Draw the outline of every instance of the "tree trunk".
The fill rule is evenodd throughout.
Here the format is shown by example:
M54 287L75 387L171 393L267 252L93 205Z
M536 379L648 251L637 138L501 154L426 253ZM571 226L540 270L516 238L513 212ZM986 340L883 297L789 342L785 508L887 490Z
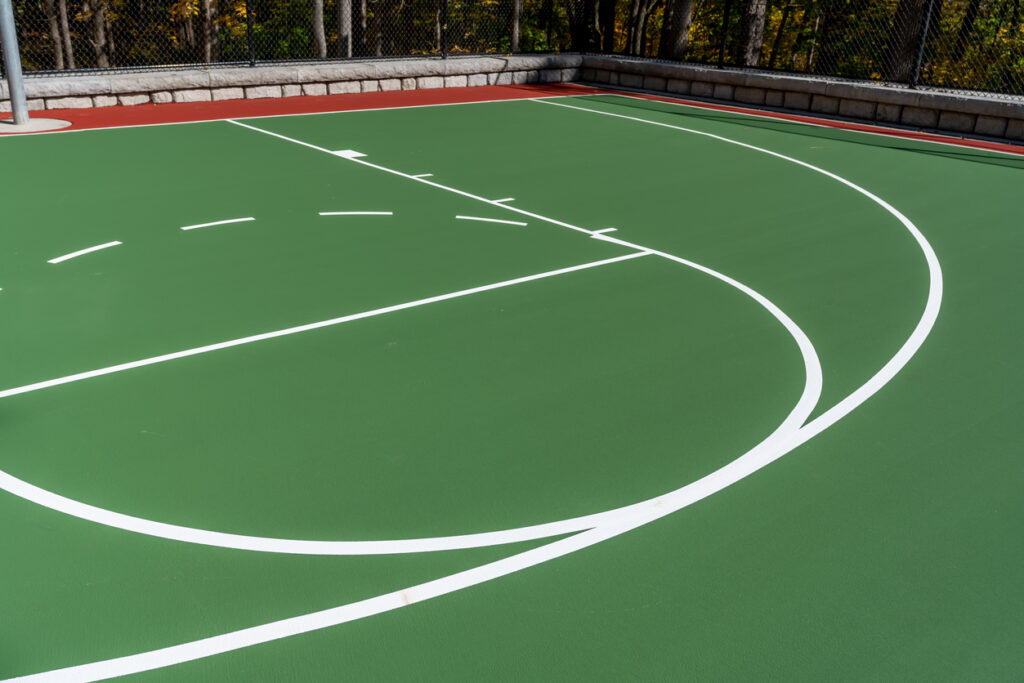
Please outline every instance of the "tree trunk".
M740 65L746 67L754 67L758 65L762 49L767 5L766 0L745 0L740 21L740 39L736 61Z
M787 4L783 7L779 25L777 29L776 34L772 43L771 52L768 64L769 69L774 69L778 56L778 50L788 19L793 8L792 4Z
M104 15L104 0L84 0L83 5L83 14L87 15L92 25L92 36L90 40L93 47L96 68L108 68L110 64L107 48L106 22Z
M353 22L353 36L352 40L353 46L353 56L363 56L367 54L366 40L367 30L367 0L358 0L355 6L357 14Z
M327 56L327 47L324 22L324 0L312 0L312 27L316 51L316 57L324 60Z
M76 67L70 33L66 0L58 0L58 11L61 29L63 36L65 56L68 69L75 69Z
M886 81L909 82L913 79L920 42L923 36L925 17L928 8L929 0L899 0L882 65L883 77Z
M630 8L629 24L627 34L627 53L631 55L638 56L642 55L644 40L644 34L647 21L647 16L652 6L653 2L649 0L632 0Z
M219 51L215 26L214 21L216 14L216 8L214 5L214 0L201 0L202 28L203 52L203 61L207 64L217 60Z
M352 0L337 0L338 39L337 50L337 56L341 58L350 58L353 56L352 49Z
M43 0L43 6L47 19L50 36L53 43L54 63L55 69L60 70L64 69L64 58L59 25L54 0Z
M521 17L523 6L523 0L512 0L511 19L510 52L517 54L520 50Z
M605 53L613 53L615 48L615 24L617 0L599 0L598 9L599 28L601 35L601 50Z
M679 61L683 60L687 49L690 29L694 7L694 0L666 0L665 17L658 52L658 58Z
M567 16L570 24L571 50L575 52L589 51L600 42L596 32L597 6L598 0L566 0L566 6Z

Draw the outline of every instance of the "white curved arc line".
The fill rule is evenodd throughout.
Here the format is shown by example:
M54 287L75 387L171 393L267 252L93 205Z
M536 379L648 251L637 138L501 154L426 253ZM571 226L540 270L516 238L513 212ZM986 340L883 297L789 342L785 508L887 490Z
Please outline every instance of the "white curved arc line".
M318 555L366 555L429 552L473 548L535 540L591 528L605 520L631 510L641 510L656 503L655 498L612 510L560 521L498 531L428 538L369 541L321 541L241 535L169 524L132 516L83 503L43 489L0 470L0 488L40 505L86 520L137 533L185 542L250 551ZM308 325L166 355L1 391L0 398L91 377L237 345L338 323L496 288L636 258L654 253L705 273L741 291L770 312L790 333L797 342L805 364L805 372L814 386L814 404L820 391L821 373L820 361L809 339L791 319L769 300L740 282L696 263L661 252L653 252L635 244L597 234L600 239L638 250L622 256L430 298ZM792 412L783 425L796 429L810 413L813 404L801 410L799 421Z
M588 529L615 515L644 507L659 497L620 508L570 519L517 528L472 534L429 538L376 541L301 541L255 537L239 537L231 535L229 547L275 552L294 552L301 548L306 554L319 547L322 554L369 554L461 549L532 540ZM873 194L834 174L806 163L771 151L699 131L663 124L668 127L705 135L791 161L844 183L876 202L898 219L910 230L926 255L931 275L931 287L925 313L906 345L874 378L813 422L823 429L857 406L894 375L920 345L934 321L941 298L941 274L934 253L921 234L903 214ZM587 234L593 238L635 248L637 245L560 221L505 205L430 181L424 181L398 171L357 159L347 160L430 185ZM41 490L20 480L10 481L0 477L0 487L16 489L38 497ZM328 153L326 149L242 123L232 122L242 127ZM539 102L595 113L604 113L591 109L535 100ZM173 527L174 540L184 540L178 530L187 528ZM202 530L190 530L197 535L219 534ZM642 122L648 121L634 117L622 117ZM822 418L833 420L826 425ZM660 253L665 257L675 259L670 255Z
M567 538L502 559L415 586L333 608L156 650L12 679L26 683L97 681L170 666L336 625L383 613L489 581L543 563L608 539L671 513L689 503L676 500L671 507L660 498L602 515L604 523ZM737 464L765 460L764 452L779 453L778 444L787 444L813 409L821 393L822 377L817 355L805 334L780 310L761 295L738 283L734 284L762 303L780 320L798 343L805 363L805 385L799 400L783 422L764 440L729 465L683 488L691 503L715 493L763 465L751 469ZM727 281L731 280L702 266L667 254L651 252L696 268Z
M323 611L150 652L48 672L18 679L28 681L60 680L89 681L153 669L350 621L399 608L412 603L472 586L548 561L602 541L676 511L696 501L694 485L705 480L714 493L784 455L848 414L887 384L918 350L934 325L942 300L942 273L937 257L923 234L899 211L873 194L846 180L812 165L744 143L706 134L713 137L792 161L840 181L878 203L910 230L925 256L929 271L929 291L924 311L918 324L897 354L863 385L803 428L787 433L777 431L765 441L725 467L668 495L656 511L641 515L622 507L619 520L523 553L414 587Z
M753 145L707 132L660 122L542 99L533 99L534 102L639 122L682 131L718 140L763 153L791 162L828 177L856 191L880 206L898 220L908 231L917 243L925 258L929 275L929 289L923 313L911 334L894 356L864 384L805 426L806 434L804 441L826 429L861 404L894 377L906 364L924 342L937 320L943 295L943 282L941 266L933 249L916 225L900 211L875 194L845 178L804 161Z

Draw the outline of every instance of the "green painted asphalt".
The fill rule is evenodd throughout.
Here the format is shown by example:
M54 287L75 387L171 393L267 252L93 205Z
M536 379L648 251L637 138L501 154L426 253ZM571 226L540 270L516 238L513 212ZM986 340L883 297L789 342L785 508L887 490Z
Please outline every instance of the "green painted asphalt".
M890 385L845 419L785 458L709 499L621 537L492 582L384 615L137 676L163 680L686 680L1013 680L1024 671L1024 613L1020 433L1020 212L1014 207L1024 163L1010 157L603 95L559 102L701 130L815 163L878 194L919 224L941 261L947 289L938 323L921 351ZM482 531L584 514L673 489L723 464L767 434L795 403L804 379L793 341L767 313L733 289L680 265L646 257L375 318L0 400L4 470L69 496L132 514L220 530L311 538L380 538ZM0 303L6 317L4 387L624 254L628 250L532 219L526 228L452 220L457 213L518 220L509 212L223 122L9 139L0 144L39 174L58 151L75 181L48 198L23 179L5 177L16 227L0 235ZM891 356L918 321L927 291L927 273L918 246L889 214L841 184L779 159L686 132L594 113L524 101L257 120L251 124L327 148L360 150L370 161L560 219L697 261L742 281L774 301L808 333L821 358L825 379L819 414L861 384ZM5 495L0 520L11 555L3 566L0 674L16 675L142 651L342 604L510 555L523 547L369 558L294 557L208 548L129 534L72 518ZM126 244L55 266L45 259L114 238ZM320 218L327 210L395 210L393 218ZM242 216L257 221L183 233L181 225Z

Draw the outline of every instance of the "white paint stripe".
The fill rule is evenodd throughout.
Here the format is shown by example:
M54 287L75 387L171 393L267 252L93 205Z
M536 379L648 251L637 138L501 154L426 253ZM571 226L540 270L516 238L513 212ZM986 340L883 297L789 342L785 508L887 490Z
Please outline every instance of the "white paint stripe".
M394 213L390 211L341 211L339 212L320 212L319 216L334 216L357 215L371 215L390 216Z
M712 102L705 103L712 106L702 106L696 102L672 101L665 99L650 99L625 91L610 89L602 93L582 93L577 95L551 96L577 99L613 96L627 99L666 104L709 112L716 112L777 122L794 124L886 138L894 142L916 142L953 147L966 151L975 151L1006 155L1012 157L1024 156L1024 147L1019 151L992 149L965 144L967 138L938 133L925 133L946 138L946 140L921 139L903 134L915 132L908 129L887 128L877 122L870 124L861 124L840 118L828 119L814 116L814 112L779 112L818 120L811 121L796 120L772 115L763 111L749 108L738 102L720 105ZM847 123L862 125L870 125L884 130L862 130L847 128L843 125ZM550 102L548 97L528 98L532 101ZM655 94L664 98L672 98L671 94ZM984 138L968 138L976 141L985 142ZM1002 144L1013 144L1003 140ZM720 107L732 107L727 109Z
M355 150L348 149L346 150L339 150L332 152L335 155L344 158L352 158L365 157L366 155Z
M217 343L83 372L0 391L0 399L21 394L132 369L261 341L291 335L425 305L541 279L601 266L644 256L647 252L643 251L494 283L339 317Z
M520 102L536 99L536 95L520 97L426 104L393 106L310 112L273 114L241 117L245 120L253 120L293 118L341 114L354 114L362 112L387 111L398 110L498 103L505 102ZM131 128L141 128L212 123L232 121L237 117L155 123L131 124L116 126L108 126L93 128L70 128L48 131L42 131L30 133L21 133L15 136L0 135L0 138L9 137L25 137L51 134L60 132L67 133L84 133L100 131L119 130ZM617 93L606 91L605 95L613 95ZM574 96L582 96L588 93L582 93ZM595 95L603 93L592 93Z
M862 386L816 419L797 431L779 429L759 445L725 467L654 502L654 512L638 515L636 506L621 508L615 517L606 518L602 526L501 560L407 589L331 609L163 649L27 677L19 680L45 681L93 681L162 667L359 619L469 587L543 563L608 539L680 509L737 481L787 453L851 411L884 386L914 355L934 325L942 299L942 275L934 250L917 228L901 212L863 188L822 169L786 156L717 136L711 136L788 160L835 179L863 194L894 216L909 230L924 254L929 270L929 292L921 320L896 355ZM809 375L801 400L790 416L796 414L808 395ZM674 260L678 258L661 252L654 252Z
M520 226L527 226L528 224L524 222L500 219L488 218L472 216L456 215L457 219L496 223L508 224Z
M424 178L431 177L434 175L430 173L426 173L422 174L418 174L410 177L417 178Z
M508 205L496 202L475 194L454 188L432 181L382 166L360 159L348 159L352 162L387 173L401 177L466 197L549 223L590 235L593 231L558 220ZM233 120L226 120L235 125L326 153L331 153L327 149L270 131Z
M506 198L494 200L495 203L503 203L513 201L516 199L509 197L511 198Z
M616 228L606 228L599 230L593 231L594 236L610 232L613 232L617 230Z
M67 254L48 260L48 263L53 264L57 264L77 257L83 255L97 251L115 246L122 245L122 242L118 241L113 241L103 244L94 246Z
M604 519L609 515L620 513L635 506L628 506L620 509L573 519L521 528L483 534L474 536L448 537L429 539L431 543L437 543L439 548L445 544L457 537L460 547L473 547L467 544L477 540L485 540L489 543L506 542L499 539L505 539L509 542L534 538L540 538L557 533L567 533L589 527ZM638 246L609 236L599 235L597 239L633 248ZM355 160L358 163L363 163L390 173L404 175L392 170ZM573 226L568 226L591 235L595 233ZM451 190L457 194L466 194L459 190ZM425 539L417 539L415 543L422 543ZM482 198L479 200L489 203L491 201ZM545 219L557 224L562 222ZM368 552L374 546L366 546ZM662 256L676 258L663 253ZM723 282L729 280L722 276Z
M56 681L97 681L178 664L344 623L393 610L489 581L551 560L610 538L671 512L658 498L648 505L655 511L642 514L633 506L619 514L612 523L500 560L402 590L329 609L153 651L28 676L13 680L37 683ZM790 434L806 419L820 395L821 375L816 355L808 356L802 343L807 373L805 387L800 400L781 425L766 439L743 457L768 449L781 438ZM793 325L800 336L805 341L807 337Z
M247 217L243 218L239 218L223 220L186 226L182 226L180 229L185 231L220 225L254 221L255 217Z

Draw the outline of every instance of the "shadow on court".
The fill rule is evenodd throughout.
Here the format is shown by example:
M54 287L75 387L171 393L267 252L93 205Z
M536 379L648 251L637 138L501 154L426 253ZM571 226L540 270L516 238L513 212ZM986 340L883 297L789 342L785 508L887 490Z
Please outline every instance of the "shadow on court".
M798 135L805 137L842 142L877 148L883 148L999 166L1020 170L1024 170L1024 157L1016 158L993 152L948 146L922 141L920 142L881 135L867 135L861 132L812 125L778 119L753 117L692 107L680 108L679 104L639 99L617 95L597 95L587 97L586 101L599 101L618 106L626 106L634 109L676 116L682 119L698 119Z

